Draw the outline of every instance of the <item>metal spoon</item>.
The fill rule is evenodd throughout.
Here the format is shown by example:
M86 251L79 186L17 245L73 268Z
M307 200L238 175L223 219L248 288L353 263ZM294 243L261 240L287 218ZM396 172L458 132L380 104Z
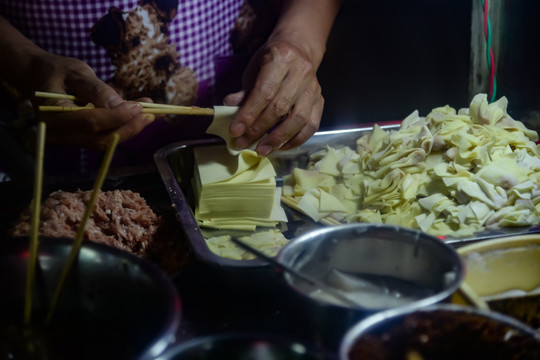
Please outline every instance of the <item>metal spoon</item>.
M258 257L275 266L281 270L286 271L292 275L317 287L348 305L356 307L362 307L362 305L347 297L338 289L331 286L325 283L293 269L288 266L281 263L271 257L266 255L260 251L254 248L250 245L234 237L231 237L231 241L246 250L252 253Z

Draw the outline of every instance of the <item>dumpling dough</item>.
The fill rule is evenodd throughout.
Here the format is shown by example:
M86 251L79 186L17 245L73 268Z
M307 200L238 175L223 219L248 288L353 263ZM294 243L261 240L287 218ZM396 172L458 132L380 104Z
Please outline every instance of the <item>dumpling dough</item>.
M230 124L234 117L234 116L238 109L238 107L225 106L214 106L214 117L212 122L205 132L208 134L217 135L223 139L226 143L228 150L231 155L237 155L243 150L238 150L234 148L233 138L231 136L229 130ZM257 143L256 143L247 149L251 150L255 149Z

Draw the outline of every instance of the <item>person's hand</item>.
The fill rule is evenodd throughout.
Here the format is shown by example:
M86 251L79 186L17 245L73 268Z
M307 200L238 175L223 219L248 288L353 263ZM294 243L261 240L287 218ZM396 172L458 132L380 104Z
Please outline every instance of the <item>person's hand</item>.
M240 107L230 127L230 133L235 138L235 147L242 149L248 147L260 139L255 150L260 154L266 156L277 150L287 150L301 145L317 131L320 123L324 105L324 99L321 93L321 88L316 76L316 68L308 53L300 44L295 44L290 39L270 38L267 43L253 56L244 74L243 81L245 90L227 96L224 100L225 105Z
M35 61L32 70L34 77L34 86L36 91L41 91L74 95L85 101L82 105L90 103L94 105L95 109L59 113L45 112L38 113L38 118L47 124L47 141L59 144L76 146L98 150L106 149L112 133L116 132L119 136L119 141L124 141L138 134L143 128L154 120L154 116L150 114L143 114L141 105L134 101L125 101L109 86L97 78L93 70L85 63L76 59L47 54ZM75 106L74 102L70 100L44 100L35 98L35 103L41 105ZM152 101L145 98L137 101Z

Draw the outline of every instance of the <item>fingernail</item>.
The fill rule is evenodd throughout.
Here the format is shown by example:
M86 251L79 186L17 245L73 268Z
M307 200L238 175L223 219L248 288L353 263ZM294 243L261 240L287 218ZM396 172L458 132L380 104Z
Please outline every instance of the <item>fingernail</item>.
M155 115L153 114L143 114L143 116L147 121L148 124L152 123L155 119Z
M137 115L141 113L143 109L142 105L139 103L128 103L128 105L127 105L129 110L128 111L134 115Z
M231 95L226 96L223 100L223 104L226 106L233 106L234 103L233 103Z
M109 98L108 104L110 108L114 108L114 107L118 106L124 102L124 100L119 96L114 95Z
M237 106L241 101L243 97L244 92L242 91L236 93L232 93L228 95L224 98L224 105L229 106Z
M260 155L265 156L269 155L273 150L273 147L269 145L260 145L262 146L258 147L257 151Z
M244 124L242 123L235 123L231 125L230 132L233 137L238 137L244 134L246 128Z
M236 148L241 149L243 149L247 147L248 146L248 142L243 138L237 138L234 143Z
M285 151L290 149L290 146L286 144L284 145L283 145L280 147L279 148L280 151Z

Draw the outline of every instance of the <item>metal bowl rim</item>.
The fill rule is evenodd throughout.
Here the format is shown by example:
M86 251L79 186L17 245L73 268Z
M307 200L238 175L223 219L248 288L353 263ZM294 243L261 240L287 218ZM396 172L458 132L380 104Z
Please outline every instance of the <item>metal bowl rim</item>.
M166 301L170 305L167 311L167 326L158 334L154 338L141 353L139 359L152 359L159 354L163 352L175 335L180 323L182 303L178 293L172 281L159 267L148 260L122 250L106 245L83 240L80 250L89 249L102 253L108 253L117 258L123 258L137 265L155 282L163 289ZM64 238L40 237L38 247L38 259L40 248L45 250L66 247L70 250L73 240ZM9 239L4 241L0 248L6 249L13 249L12 253L28 247L30 242L25 243L23 238L18 239ZM9 252L1 251L0 257L11 254Z
M442 301L450 297L457 290L464 279L465 275L465 268L463 260L454 248L433 236L418 230L393 225L383 224L353 223L326 227L313 230L298 237L284 246L279 252L277 256L277 261L282 262L287 253L295 250L314 238L326 235L333 232L346 232L356 228L363 228L367 231L371 228L378 229L382 229L395 232L404 232L418 236L430 242L439 247L452 256L452 261L455 265L457 275L453 282L444 289L431 296L421 299L399 307L412 308L417 308L431 305ZM321 301L320 299L309 298L320 306L331 308L356 309L348 307ZM289 277L283 274L288 287L305 298L309 297L291 284ZM383 311L388 310L386 307L378 310ZM359 308L355 310L369 310ZM368 309L372 312L377 309Z
M412 306L407 306L385 310L369 316L361 320L351 327L345 334L339 346L339 359L344 360L348 359L348 354L355 343L360 336L376 328L382 324L387 320L396 320L417 312L432 312L440 310L450 312L480 315L495 321L518 329L540 341L540 333L534 329L512 317L497 312L476 308L474 307L448 303L441 303L419 308Z
M314 346L300 339L296 339L288 336L274 333L260 332L237 332L233 333L222 333L206 335L200 337L196 337L177 344L169 348L156 358L153 360L169 360L180 354L193 348L196 348L210 342L219 342L233 340L246 340L248 344L257 341L263 341L272 344L276 343L294 345L300 345L306 349L308 354L314 352Z

